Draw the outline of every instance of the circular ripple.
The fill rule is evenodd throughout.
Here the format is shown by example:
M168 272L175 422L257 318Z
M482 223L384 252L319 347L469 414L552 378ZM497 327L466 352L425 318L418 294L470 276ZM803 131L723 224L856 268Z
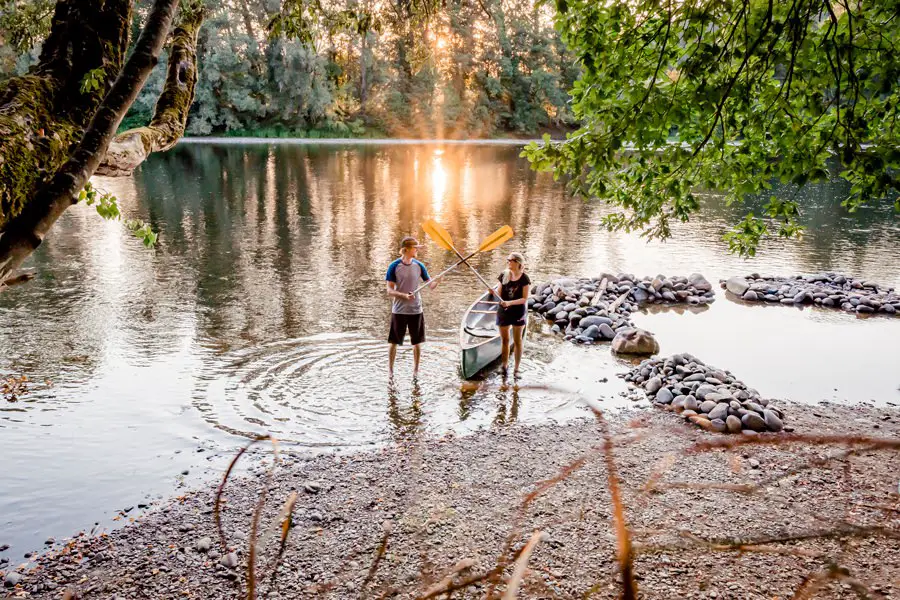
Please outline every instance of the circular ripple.
M489 370L482 380L465 383L458 375L458 345L454 331L431 334L423 350L419 378L411 380L412 352L409 346L399 347L394 381L387 377L387 345L384 341L347 334L327 334L281 341L221 354L199 375L193 403L207 421L216 428L245 437L269 433L285 443L334 448L375 444L394 438L453 429L460 432L520 420L560 419L560 407L577 405L549 391L503 383L496 369ZM523 358L522 381L539 385L553 382L558 376L538 351Z
M421 384L414 390L404 390L390 385L387 376L387 344L380 340L363 339L351 334L328 334L281 341L225 354L199 378L199 384L194 396L194 404L208 422L220 429L243 436L271 434L281 440L311 446L351 446L375 443L381 439L388 428L392 412L401 422L409 420L403 409L409 407L414 415L421 406L421 398L425 393ZM424 352L421 379L434 380L433 372L454 372L453 350L445 340L428 343ZM412 355L408 347L401 347L396 366L398 372L411 370ZM416 394L418 399L404 398Z

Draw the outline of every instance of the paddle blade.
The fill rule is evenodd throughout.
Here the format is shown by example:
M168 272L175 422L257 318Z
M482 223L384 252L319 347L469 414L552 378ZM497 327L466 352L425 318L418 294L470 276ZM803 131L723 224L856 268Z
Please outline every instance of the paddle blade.
M514 233L511 227L505 225L494 232L482 242L478 249L479 252L483 252L492 250L498 247L513 237Z
M434 221L429 219L423 223L422 227L427 235L440 246L444 249L454 251L452 239L448 231Z

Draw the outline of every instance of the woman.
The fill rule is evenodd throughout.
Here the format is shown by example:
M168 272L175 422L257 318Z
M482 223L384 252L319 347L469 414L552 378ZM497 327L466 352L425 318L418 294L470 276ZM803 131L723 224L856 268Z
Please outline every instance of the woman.
M515 365L514 374L518 374L522 352L522 338L527 316L527 302L530 291L531 282L525 271L523 254L516 252L511 252L507 259L507 267L498 278L499 283L494 292L500 299L497 314L497 322L500 332L502 343L502 369L504 376L507 372L510 346L510 327L512 327L515 347Z

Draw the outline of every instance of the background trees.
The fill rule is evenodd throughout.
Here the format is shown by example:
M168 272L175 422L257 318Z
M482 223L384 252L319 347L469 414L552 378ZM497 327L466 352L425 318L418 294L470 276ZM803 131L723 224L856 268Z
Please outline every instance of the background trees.
M553 9L535 0L450 0L441 3L416 0L326 0L297 2L290 0L206 0L207 16L198 34L199 79L187 126L188 135L375 135L466 138L478 136L531 135L545 131L564 131L574 127L567 91L579 73L574 56L566 52L553 23ZM21 73L37 60L37 51L47 33L54 3L45 0L5 0L19 7L0 18L0 38L16 41L0 54L0 79ZM123 123L123 129L148 124L165 80L165 67L157 67ZM149 8L149 0L138 0L134 28Z

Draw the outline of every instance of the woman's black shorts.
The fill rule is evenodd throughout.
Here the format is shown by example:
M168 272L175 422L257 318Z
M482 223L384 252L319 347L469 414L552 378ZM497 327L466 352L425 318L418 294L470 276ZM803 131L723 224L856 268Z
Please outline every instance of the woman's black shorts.
M403 345L407 329L409 330L410 340L412 345L417 345L425 342L425 329L424 316L422 313L416 314L402 314L392 313L388 339L389 343Z
M497 319L496 321L498 326L524 326L526 322L526 318L527 312L524 310L505 310L499 309L497 315Z

